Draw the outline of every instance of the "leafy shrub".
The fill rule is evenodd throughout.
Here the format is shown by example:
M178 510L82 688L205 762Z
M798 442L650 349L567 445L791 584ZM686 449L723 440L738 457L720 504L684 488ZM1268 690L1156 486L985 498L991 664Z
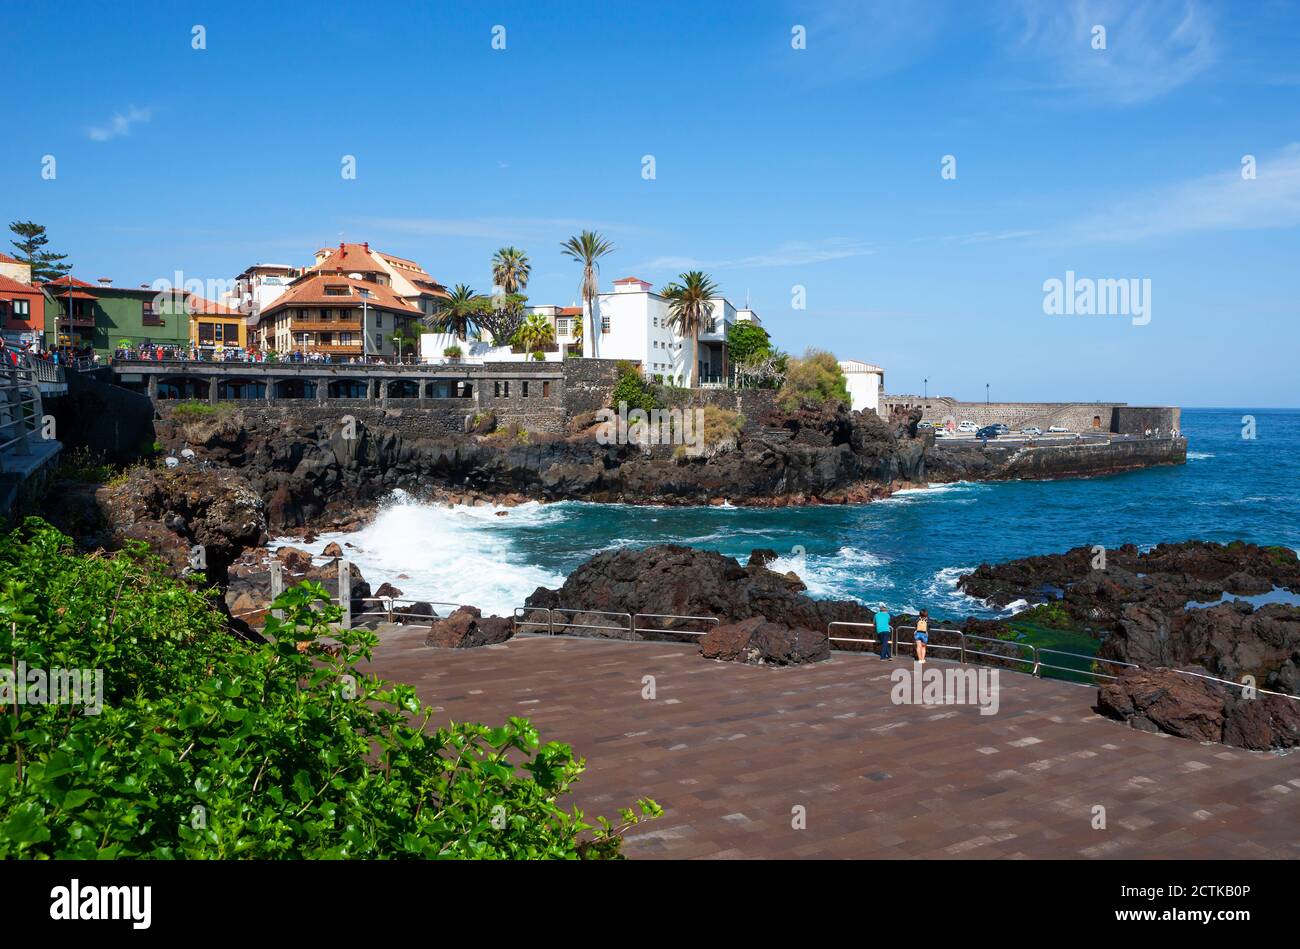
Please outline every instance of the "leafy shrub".
M626 402L628 411L640 408L648 412L660 406L656 398L654 386L647 382L637 365L621 360L617 365L619 376L611 394L611 407L617 412L621 402Z
M443 349L443 353L444 357L451 358L460 358L463 354L461 347L453 344Z
M846 406L851 404L844 375L834 355L825 351L809 349L802 358L788 360L784 382L777 396L777 401L781 408L790 411L805 405L818 406L831 401L838 401Z
M338 613L319 584L301 583L274 601L285 618L268 620L265 645L232 637L206 596L173 579L140 542L113 556L76 556L68 539L36 518L0 540L0 654L29 668L103 670L102 712L91 716L72 704L12 704L0 718L0 858L617 858L625 828L662 812L652 800L620 812L618 824L598 818L594 825L557 803L585 768L566 744L542 743L530 722L513 717L501 728L463 722L426 730L435 712L421 705L413 688L384 681L358 670L379 640L369 631L331 629Z
M184 423L184 422L210 419L221 414L226 414L231 410L231 406L224 404L216 404L195 400L183 400L172 405L169 412L170 418L174 421Z
M742 321L733 323L727 332L728 357L734 362L744 362L754 358L772 354L770 337L766 330L752 322Z

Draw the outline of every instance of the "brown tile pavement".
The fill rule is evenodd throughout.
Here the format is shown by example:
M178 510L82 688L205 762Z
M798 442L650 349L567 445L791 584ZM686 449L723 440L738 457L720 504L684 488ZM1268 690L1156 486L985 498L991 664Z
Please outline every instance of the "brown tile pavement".
M831 857L835 858L998 857L1095 858L1218 857L1300 857L1300 756L1260 754L1139 732L1092 713L1095 689L1008 672L1000 674L1000 711L985 717L975 705L899 706L890 702L892 665L861 655L837 654L828 662L791 669L704 661L692 645L528 636L498 646L467 650L428 649L419 630L386 629L370 668L384 677L409 683L447 719L498 723L511 714L529 717L547 740L567 741L588 763L571 803L606 816L646 795L664 806L665 816L631 832L625 850L629 856L689 858ZM1106 807L1106 830L1092 829L1094 804ZM642 699L643 676L655 676L656 699ZM806 829L792 828L792 807L806 808Z

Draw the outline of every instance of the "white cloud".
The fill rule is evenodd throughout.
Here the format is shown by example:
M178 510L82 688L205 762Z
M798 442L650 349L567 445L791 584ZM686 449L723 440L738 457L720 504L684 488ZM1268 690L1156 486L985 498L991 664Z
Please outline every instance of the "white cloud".
M1136 104L1156 99L1192 81L1218 60L1213 17L1195 0L1145 0L1142 4L1112 0L1074 0L1073 4L1053 0L1021 0L1018 37L1012 44L1011 54L1040 63L1045 77L1028 85L1124 105ZM1105 28L1106 49L1093 49L1093 29L1098 26Z
M663 256L632 265L632 269L647 270L679 270L703 269L710 270L769 268L813 264L833 260L864 256L875 253L875 248L860 242L843 238L811 242L787 242L768 252L738 258L709 260L678 256Z
M148 122L152 116L152 109L142 109L132 106L126 113L116 112L108 124L100 126L93 126L87 129L87 134L90 139L98 142L107 141L117 137L129 134L131 127L137 124Z
M942 240L949 243L968 244L973 244L997 242L1008 240L1017 240L1032 236L1038 232L1031 230L1012 230L1008 231L982 231L965 234L945 236Z
M1127 198L1102 211L1085 216L1061 229L1054 237L1064 241L1136 241L1191 232L1268 229L1300 226L1300 143L1293 143L1271 156L1258 157L1256 179L1243 179L1240 166L1191 179L1146 195Z

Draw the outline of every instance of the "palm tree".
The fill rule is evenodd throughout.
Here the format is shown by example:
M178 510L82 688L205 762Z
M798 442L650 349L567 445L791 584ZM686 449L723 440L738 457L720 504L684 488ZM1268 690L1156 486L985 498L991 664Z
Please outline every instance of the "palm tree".
M442 301L434 313L423 318L424 324L436 332L451 333L460 339L467 339L471 328L484 307L484 299L465 284L457 284L446 299Z
M518 293L527 286L531 271L531 265L525 251L511 246L498 249L492 260L492 277L495 285L500 287L505 294L513 294Z
M679 276L680 283L674 282L663 288L662 294L668 302L669 311L668 322L675 332L684 338L689 336L692 340L692 359L688 380L690 388L695 386L698 363L698 334L713 318L712 299L719 295L717 287L707 275L700 271L690 271Z
M514 335L515 342L525 347L525 351L530 357L534 347L546 345L554 341L554 330L548 319L540 313L531 313L519 328Z
M613 244L597 232L583 230L578 236L570 238L561 244L563 253L584 266L581 292L588 318L591 322L592 355L596 357L599 336L595 323L595 306L599 291L597 275L599 268L598 259L614 250Z

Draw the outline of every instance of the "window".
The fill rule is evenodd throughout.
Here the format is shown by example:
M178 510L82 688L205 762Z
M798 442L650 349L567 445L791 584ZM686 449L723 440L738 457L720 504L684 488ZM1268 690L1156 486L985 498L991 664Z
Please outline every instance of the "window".
M165 325L152 300L142 301L142 324L145 326L161 326Z
M550 380L542 380L542 398L549 398L550 394Z
M601 321L601 333L610 333L610 317L606 316L602 316Z
M507 380L503 382L503 393L505 397L510 397L510 382Z
M527 379L522 382L522 397L528 397L529 393L529 383Z
M30 313L30 301L25 299L13 299L12 316L16 319L26 319Z
M376 312L376 326L379 330L383 328L383 312Z
M498 381L494 381L494 398L501 398L501 383L498 379Z
M570 321L566 318L556 319L556 331L557 335L566 337L570 335Z

